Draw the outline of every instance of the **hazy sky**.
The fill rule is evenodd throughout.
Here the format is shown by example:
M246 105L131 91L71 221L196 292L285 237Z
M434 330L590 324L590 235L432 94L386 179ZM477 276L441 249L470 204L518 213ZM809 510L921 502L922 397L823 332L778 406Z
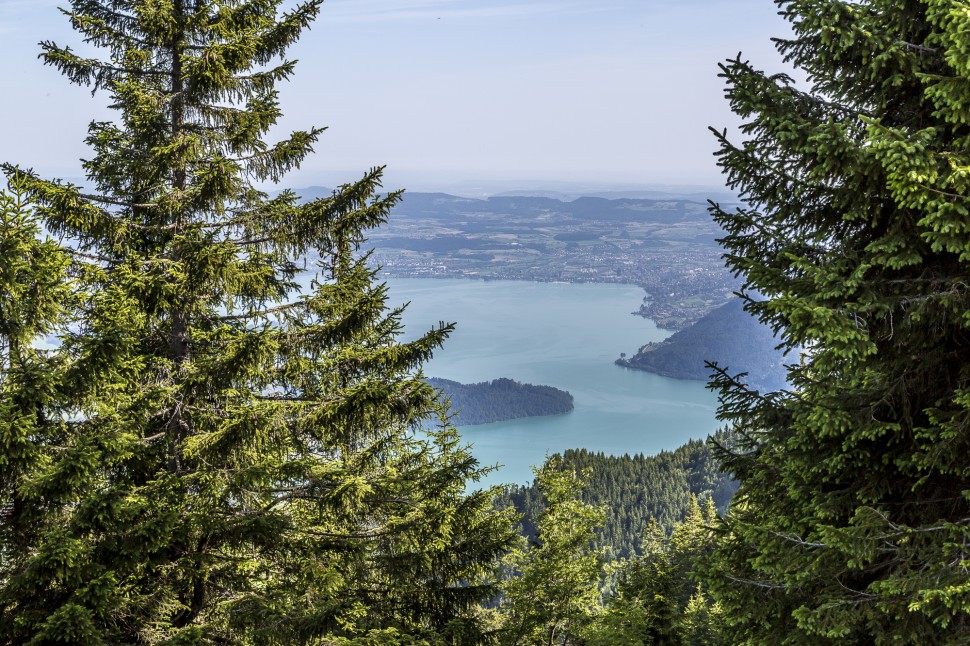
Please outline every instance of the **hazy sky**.
M284 182L292 187L351 179L372 165L387 164L390 184L426 189L469 180L608 182L632 184L720 184L707 125L722 127L736 123L724 100L716 63L739 52L768 69L783 70L768 39L787 32L772 0L346 0L328 0L314 26L290 52L300 63L293 81L280 87L284 113L281 129L328 126L314 156ZM11 161L51 175L80 175L77 159L89 155L83 141L89 120L109 117L106 97L72 85L36 58L41 39L77 46L78 40L57 8L59 0L0 0L0 57L6 94L0 101L0 161Z

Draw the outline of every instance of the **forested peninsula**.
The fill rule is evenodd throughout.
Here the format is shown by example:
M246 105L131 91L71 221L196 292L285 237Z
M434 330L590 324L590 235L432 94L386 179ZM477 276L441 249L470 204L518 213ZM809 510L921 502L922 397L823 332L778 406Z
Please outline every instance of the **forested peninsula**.
M744 300L734 298L711 312L689 327L675 333L663 341L644 345L632 358L619 358L617 364L677 379L708 380L713 372L706 362L714 362L731 374L747 373L744 380L749 386L762 391L774 391L783 388L786 382L786 355L775 347L780 343L769 327L763 324L744 310Z
M506 378L501 378L486 382L467 384L440 378L429 378L427 383L443 392L456 414L454 421L457 425L475 425L528 417L564 414L572 411L574 407L573 397L570 393L550 386L525 384Z

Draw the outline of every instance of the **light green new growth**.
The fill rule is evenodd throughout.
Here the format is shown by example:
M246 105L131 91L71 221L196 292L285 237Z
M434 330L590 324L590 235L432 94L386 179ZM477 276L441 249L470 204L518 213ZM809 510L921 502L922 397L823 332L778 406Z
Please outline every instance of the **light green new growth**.
M537 522L537 540L534 544L515 548L504 558L509 574L503 585L504 599L502 609L504 624L499 634L501 644L508 646L574 644L577 635L594 619L600 608L599 584L603 573L603 559L601 551L592 548L595 531L605 521L605 510L584 503L580 497L584 478L564 468L560 457L554 456L536 471L536 486L541 491L546 504Z

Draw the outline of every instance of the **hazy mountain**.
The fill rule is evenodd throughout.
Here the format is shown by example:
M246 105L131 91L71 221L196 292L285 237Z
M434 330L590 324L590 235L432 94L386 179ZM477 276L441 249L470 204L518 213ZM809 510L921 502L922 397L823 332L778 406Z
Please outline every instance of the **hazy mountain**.
M674 222L707 218L706 196L699 194L690 199L675 197L657 197L653 198L622 196L581 196L567 199L539 194L534 195L506 194L482 198L464 197L447 193L406 191L400 204L392 212L399 216L446 218L450 215L461 216L502 213L512 217L533 217L553 212L561 217L607 221L641 221ZM331 195L333 189L317 186L294 189L306 201Z
M707 380L712 370L705 366L705 361L713 361L733 374L747 372L746 382L760 390L776 390L784 387L786 380L785 364L794 361L775 348L779 342L770 328L762 324L743 309L743 300L736 298L714 310L689 327L679 331L660 343L652 343L645 346L631 359L617 361L622 365L652 372L664 376L682 379Z
M484 199L468 198L442 193L418 193L406 192L401 203L394 209L394 213L402 217L432 216L436 218L446 218L450 215L458 217L466 217L478 214L502 214L511 218L536 217L548 214L554 214L561 218L571 218L579 220L676 222L708 218L705 205L687 200L610 199L594 197L582 197L569 201L546 197L514 196L495 196Z

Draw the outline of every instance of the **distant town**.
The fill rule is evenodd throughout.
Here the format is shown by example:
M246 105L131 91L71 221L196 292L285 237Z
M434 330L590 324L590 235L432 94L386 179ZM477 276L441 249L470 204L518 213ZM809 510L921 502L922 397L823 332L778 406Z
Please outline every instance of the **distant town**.
M708 215L706 203L684 200L617 199L583 198L569 202L539 197L500 197L478 200L437 193L408 193L387 224L369 235L369 244L375 248L373 259L389 277L461 277L485 279L579 282L613 282L639 285L648 293L637 313L668 329L683 329L726 301L739 284L726 269L716 240L722 233Z

